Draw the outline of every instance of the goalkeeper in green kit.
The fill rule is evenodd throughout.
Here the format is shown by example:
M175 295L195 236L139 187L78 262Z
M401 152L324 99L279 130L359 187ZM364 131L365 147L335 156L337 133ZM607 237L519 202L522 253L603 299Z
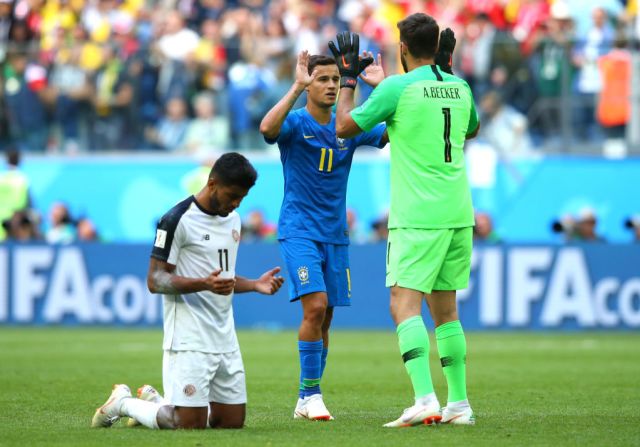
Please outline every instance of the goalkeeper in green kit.
M336 115L337 137L350 138L385 120L391 145L391 198L389 218L389 233L386 257L386 285L391 288L391 313L397 328L400 351L415 393L415 403L396 420L388 423L384 427L405 427L422 424L443 423L471 425L476 422L466 394L466 341L457 311L456 291L468 287L474 218L463 153L464 141L477 135L479 124L472 94L467 83L451 73L451 57L455 44L453 32L448 29L440 34L438 25L432 17L418 12L399 22L401 59L405 74L388 77L378 85L364 104L353 110L353 90L359 70L359 37L346 31L337 36L338 49L331 41L329 46L337 61L341 76L341 86ZM435 327L438 352L448 387L447 405L442 410L433 388L429 364L429 338L421 314L422 303L425 296Z

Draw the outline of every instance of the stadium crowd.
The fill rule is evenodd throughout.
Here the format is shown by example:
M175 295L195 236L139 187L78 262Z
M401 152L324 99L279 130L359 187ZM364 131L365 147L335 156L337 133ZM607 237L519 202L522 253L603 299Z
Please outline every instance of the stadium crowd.
M622 136L629 112L625 96L629 82L629 36L636 40L640 31L637 0L345 0L339 1L271 0L0 0L0 144L34 152L57 151L64 153L109 150L155 150L173 153L218 152L265 148L257 123L290 85L296 53L305 48L312 53L326 53L326 42L344 28L361 34L361 49L382 53L388 74L398 71L396 22L408 14L422 10L455 30L458 38L454 67L470 84L481 108L484 139L505 154L525 153L556 138L565 123L578 141ZM360 101L370 92L362 85Z

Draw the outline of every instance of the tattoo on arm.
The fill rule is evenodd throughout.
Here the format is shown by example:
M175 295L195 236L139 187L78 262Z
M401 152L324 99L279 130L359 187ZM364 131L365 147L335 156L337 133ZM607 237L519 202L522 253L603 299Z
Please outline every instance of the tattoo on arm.
M177 294L179 293L173 284L172 279L172 274L168 272L159 269L154 271L152 275L156 288L157 293L166 294Z

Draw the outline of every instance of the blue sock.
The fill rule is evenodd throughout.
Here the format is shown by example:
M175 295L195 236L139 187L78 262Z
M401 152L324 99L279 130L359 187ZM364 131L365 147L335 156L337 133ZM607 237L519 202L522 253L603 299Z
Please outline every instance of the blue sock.
M301 371L300 386L300 391L299 396L301 398L320 393L321 361L323 346L323 341L319 340L314 342L298 341Z
M328 347L323 347L322 353L321 356L321 372L320 376L322 377L323 376L326 364L328 352Z

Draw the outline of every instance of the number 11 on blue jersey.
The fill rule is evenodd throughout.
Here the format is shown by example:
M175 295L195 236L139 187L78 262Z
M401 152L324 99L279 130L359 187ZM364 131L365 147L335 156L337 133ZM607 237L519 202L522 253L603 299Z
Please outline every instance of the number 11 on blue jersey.
M323 147L322 149L321 147L321 153L319 166L319 170L322 171L331 172L332 168L333 156L333 149L329 148L328 149ZM325 170L325 159L328 158L327 164ZM328 157L326 157L327 151L328 153Z

